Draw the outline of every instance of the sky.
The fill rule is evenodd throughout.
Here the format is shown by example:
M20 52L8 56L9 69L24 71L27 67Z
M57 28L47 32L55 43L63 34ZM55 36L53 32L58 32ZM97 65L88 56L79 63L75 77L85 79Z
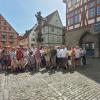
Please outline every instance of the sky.
M12 26L19 34L21 34L25 33L25 31L32 28L37 21L35 15L38 11L41 11L43 17L45 17L56 10L58 10L60 17L62 21L63 25L65 25L66 12L65 3L64 5L63 0L0 0L0 14L4 16L4 17Z

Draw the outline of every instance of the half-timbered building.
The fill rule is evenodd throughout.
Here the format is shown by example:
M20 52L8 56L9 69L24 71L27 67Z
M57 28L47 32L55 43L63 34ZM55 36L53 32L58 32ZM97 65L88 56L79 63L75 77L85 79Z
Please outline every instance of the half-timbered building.
M76 45L78 44L85 48L86 48L87 52L87 56L93 56L97 57L100 56L100 0L63 0L63 1L66 5L66 31L67 29L66 36L66 44L71 45Z

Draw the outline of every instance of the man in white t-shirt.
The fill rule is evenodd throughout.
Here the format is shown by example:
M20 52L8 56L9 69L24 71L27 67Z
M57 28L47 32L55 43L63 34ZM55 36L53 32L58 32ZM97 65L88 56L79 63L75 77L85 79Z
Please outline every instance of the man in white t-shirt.
M66 66L67 58L66 54L67 56L67 49L63 46L62 46L60 51L61 55L61 64L64 69Z
M76 46L75 51L75 62L76 64L74 65L79 66L80 64L81 51L79 47L80 46Z

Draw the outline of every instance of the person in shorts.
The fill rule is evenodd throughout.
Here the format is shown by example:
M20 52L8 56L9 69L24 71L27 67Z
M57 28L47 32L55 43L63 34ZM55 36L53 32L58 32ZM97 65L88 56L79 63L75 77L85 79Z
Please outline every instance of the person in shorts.
M50 52L51 64L52 65L51 68L56 68L56 61L57 51L54 46L52 46Z
M57 70L61 65L61 48L59 46L57 49Z

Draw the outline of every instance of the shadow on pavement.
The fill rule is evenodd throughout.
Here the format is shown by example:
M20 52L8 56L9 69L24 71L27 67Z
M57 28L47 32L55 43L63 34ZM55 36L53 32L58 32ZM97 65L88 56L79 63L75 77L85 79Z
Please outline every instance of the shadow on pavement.
M88 58L87 61L87 65L82 67L77 68L77 71L81 74L87 77L88 78L93 80L99 83L100 85L100 58Z
M62 74L67 74L68 73L72 74L76 71L90 79L91 79L99 83L100 85L100 58L88 58L87 61L87 65L85 66L78 67L75 69L71 68L73 69L68 68L66 69L58 68L60 69L49 69L43 68L39 71L28 70L24 71L12 72L8 70L9 71L0 71L0 74L4 73L6 76L10 74L12 74L16 75L20 73L26 72L30 72L31 75L33 75L39 72L42 74L48 73L50 75L55 74L57 72L62 72Z

